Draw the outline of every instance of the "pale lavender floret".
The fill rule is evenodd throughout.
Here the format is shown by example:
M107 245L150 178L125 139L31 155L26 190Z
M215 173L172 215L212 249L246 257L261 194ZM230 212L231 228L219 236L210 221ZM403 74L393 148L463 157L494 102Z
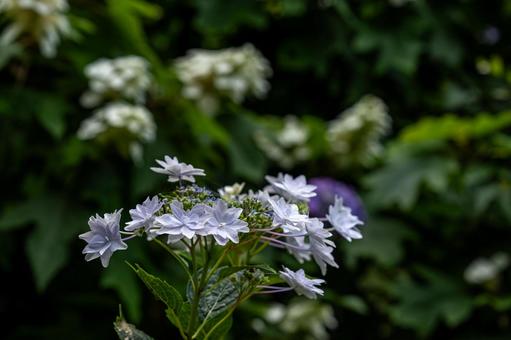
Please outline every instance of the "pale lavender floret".
M240 216L243 210L240 208L229 208L226 202L219 199L213 207L205 207L209 215L206 225L208 229L207 234L213 236L219 245L224 246L229 240L235 243L239 243L238 233L249 233L248 223L239 219Z
M299 263L303 263L305 261L309 261L311 256L310 245L305 243L305 236L297 236L295 237L286 237L286 245L284 245L290 254L294 256Z
M154 167L149 168L153 171L157 173L168 175L168 182L177 182L182 180L187 181L194 183L195 181L194 176L206 176L203 169L194 168L192 165L184 163L180 163L176 157L165 156L164 159L166 161L159 160L155 160L162 168Z
M98 215L90 217L88 223L91 231L79 235L79 238L85 240L87 244L82 252L85 256L85 261L90 261L99 257L103 267L107 267L114 251L127 249L127 245L121 238L119 227L122 209L119 209L110 214L104 214L104 218Z
M307 222L309 218L307 215L301 214L299 212L297 205L288 203L282 198L280 198L277 200L270 198L268 201L273 211L273 224L277 226L281 226L285 232L295 231L299 231L302 229L299 224Z
M315 262L317 263L321 270L322 275L325 275L327 270L327 264L335 268L339 268L332 254L335 247L335 243L327 238L333 236L329 231L325 229L323 223L317 219L311 219L306 225L306 228L310 246L310 251Z
M131 209L129 212L132 220L128 222L125 228L126 231L134 231L139 229L144 228L145 231L149 231L153 226L155 218L155 214L160 210L164 203L164 202L159 200L158 196L154 196L151 200L148 196L142 204L138 204L135 209Z
M327 219L335 230L343 237L350 242L354 239L361 239L362 237L361 231L355 226L364 224L357 216L352 215L351 209L343 205L343 201L342 198L336 196L334 205L329 207L329 214L325 215Z
M168 242L171 243L179 241L184 237L191 239L197 234L202 235L205 231L205 225L206 217L204 205L196 205L190 210L184 210L181 202L176 200L171 203L172 214L165 214L155 218L155 227L160 227L154 231L157 235L168 235Z
M316 186L307 184L306 178L302 175L295 178L288 174L279 173L278 177L266 176L266 180L270 183L272 191L278 194L291 201L296 202L308 202L310 198L316 196L315 190Z
M283 280L287 282L290 287L293 288L298 295L303 295L310 299L316 299L317 295L323 295L324 291L316 286L317 286L325 282L324 280L320 279L309 279L306 277L303 268L295 272L283 266L284 271L279 271L280 276Z

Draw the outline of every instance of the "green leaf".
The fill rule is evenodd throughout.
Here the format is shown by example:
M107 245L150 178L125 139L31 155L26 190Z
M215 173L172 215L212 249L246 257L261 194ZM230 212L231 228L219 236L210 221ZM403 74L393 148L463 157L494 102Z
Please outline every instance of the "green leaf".
M181 331L185 329L188 323L187 318L189 319L189 303L184 303L181 295L177 290L165 281L147 273L139 265L135 265L135 267L132 267L135 272L157 299L165 303L167 307L166 314L170 321Z
M247 26L259 28L264 27L267 22L267 18L264 11L261 3L250 1L235 1L213 0L194 0L193 2L197 8L198 13L194 21L195 26L201 31L207 34L230 33L235 32L240 26Z
M422 119L418 122L405 128L400 134L399 139L404 142L411 143L432 140L454 140L459 142L463 142L470 139L479 138L490 135L505 128L511 126L511 112L506 111L497 114L493 114L482 113L474 117L460 117L450 114L440 117L428 117Z
M231 116L226 124L227 130L231 132L230 142L228 145L228 150L230 158L230 165L234 174L257 183L265 174L267 165L266 160L261 152L254 142L253 137L257 126L255 122L246 116L241 115Z
M344 247L346 254L346 263L350 266L354 266L359 258L369 258L384 266L395 266L403 259L405 252L403 241L413 239L416 235L410 228L398 221L394 220L384 219L374 216L362 229L364 239L359 241L354 241Z
M86 219L86 214L78 209L70 207L68 201L64 198L45 193L15 207L13 211L3 216L0 224L5 230L12 228L21 226L31 221L35 223L36 227L28 237L26 244L26 252L33 271L36 287L39 292L43 291L51 280L66 263L68 258L68 243L77 236L78 231ZM15 213L25 215L24 217L15 217Z
M150 61L157 70L162 69L161 63L157 55L148 44L142 23L142 18L155 19L159 18L161 14L161 7L142 0L107 0L107 8L112 20L118 27L121 33L128 42L129 45Z
M122 316L118 316L114 324L114 328L120 340L153 340L153 338L146 334L142 331L136 328L136 326L126 322Z
M36 115L39 121L54 138L59 139L62 137L65 131L65 114L69 111L70 107L64 99L58 97L52 96L45 96L40 98L35 109Z
M239 292L237 286L227 277L216 282L212 282L206 287L205 291L201 294L199 302L199 315L202 320L209 318L213 318L225 311L236 302L239 296Z
M372 189L368 199L375 207L387 207L395 204L403 210L408 210L414 205L418 198L421 186L424 185L434 192L439 193L447 190L449 176L458 170L458 164L454 159L433 155L427 155L417 156L405 154L390 160L388 164L368 177L365 183Z
M131 319L136 322L140 322L142 315L142 300L141 291L138 285L138 279L132 270L127 266L123 262L119 256L113 256L108 267L103 271L100 282L100 285L105 288L109 288L117 291L123 303L127 308L128 313Z
M390 318L398 325L417 330L420 335L425 336L431 332L439 321L444 320L448 326L453 327L459 324L468 317L474 305L474 300L463 291L463 286L450 278L435 272L427 270L421 270L421 274L427 281L427 285L420 285L406 278L402 278L396 282L393 288L393 294L398 299L398 303L390 308Z
M204 329L205 336L204 339L210 339L214 340L219 339L219 340L224 339L226 335L232 326L232 318L231 314L227 311L210 320L205 326Z

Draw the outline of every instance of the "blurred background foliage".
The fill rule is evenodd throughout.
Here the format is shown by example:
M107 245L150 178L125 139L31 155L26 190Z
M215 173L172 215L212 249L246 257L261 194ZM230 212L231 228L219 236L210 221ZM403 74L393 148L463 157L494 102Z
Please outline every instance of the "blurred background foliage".
M159 176L151 176L148 166L167 153L207 170L209 186L217 186L244 180L249 188L262 184L264 174L285 171L310 177L329 176L352 186L362 197L367 215L364 239L348 244L338 242L340 270L328 272L329 291L319 304L290 301L303 309L297 314L265 298L243 307L233 326L231 338L291 338L304 333L310 338L383 339L438 338L461 339L508 339L511 335L510 269L506 269L511 231L511 69L508 62L511 51L511 1L341 0L206 0L178 1L114 0L98 1L72 0L67 14L74 33L60 44L56 58L45 58L32 43L0 47L0 183L4 193L0 206L0 270L3 288L0 294L0 310L5 338L108 339L115 337L111 325L121 301L127 318L157 338L167 338L174 332L161 314L161 307L144 289L124 261L138 262L171 280L177 280L172 263L163 262L160 251L132 242L130 252L114 257L108 270L83 261L77 235L85 230L88 215L134 205L166 185ZM143 146L143 157L136 162L112 144L78 139L76 132L92 110L81 107L80 97L89 85L83 68L101 57L112 58L135 54L149 61L153 82L147 103L157 127L156 140ZM226 100L217 115L209 115L181 94L182 85L171 65L192 48L217 49L236 47L251 42L271 63L271 89L264 100L249 99L242 104ZM315 329L299 329L300 320L310 320L313 314L320 319ZM350 116L362 117L363 128L345 128ZM9 21L0 13L0 28ZM495 253L506 260L496 264Z

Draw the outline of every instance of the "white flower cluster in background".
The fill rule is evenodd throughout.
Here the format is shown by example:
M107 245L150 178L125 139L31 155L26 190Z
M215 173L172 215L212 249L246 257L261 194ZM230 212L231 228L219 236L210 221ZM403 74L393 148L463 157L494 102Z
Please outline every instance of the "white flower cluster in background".
M500 252L495 254L489 258L476 258L473 262L469 264L464 273L464 277L466 281L472 284L482 284L486 282L490 281L496 278L500 272L509 266L509 256L504 253Z
M275 333L274 327L281 332L290 337L300 335L300 338L306 340L325 340L330 338L328 331L337 328L338 324L332 307L317 301L299 298L295 298L287 306L279 303L273 304L269 306L264 315L263 319L255 319L252 324L253 329L262 335Z
M137 106L122 102L113 102L95 111L92 116L83 121L78 132L79 139L92 139L111 128L125 129L144 142L150 142L155 139L156 127L151 114L145 107Z
M68 19L65 15L69 8L68 4L66 0L0 0L0 14L4 13L12 22L9 25L3 32L0 38L0 48L13 44L19 38L24 35L32 36L30 37L38 42L41 52L44 56L49 58L56 56L57 47L62 36L68 36L72 34L72 30Z
M266 155L270 159L274 161L280 166L285 169L289 169L298 163L308 160L311 154L310 148L307 144L310 133L308 127L295 116L285 116L282 128L278 130L273 134L260 130L255 133L254 138L258 146Z
M154 141L156 136L156 126L152 114L144 105L146 98L146 93L151 83L151 76L149 72L149 64L144 58L137 56L126 56L113 59L102 58L86 66L85 73L89 81L89 89L81 96L81 102L84 107L91 108L106 102L106 104L94 111L93 115L82 122L77 134L80 139L87 140L98 138L102 136L109 136L117 145L127 143L131 157L138 162L142 156L142 147L140 142L145 143Z
M341 167L356 165L366 165L380 155L383 149L380 140L384 135L388 133L391 127L391 118L388 113L387 107L381 99L372 95L366 95L360 99L357 103L340 114L336 119L332 120L329 124L327 136L333 158L336 160Z
M137 104L144 104L147 91L151 83L151 77L149 71L149 63L144 58L137 56L126 56L113 59L102 58L86 66L84 73L88 79L90 89L81 96L81 104L85 107L90 108L98 105L105 100L116 100L120 98L132 101Z
M183 82L184 86L182 92L183 96L192 100L207 114L213 114L218 111L221 98L228 98L237 103L241 103L246 97L251 96L258 98L264 97L269 90L270 85L267 79L272 73L270 64L252 44L246 44L238 48L231 48L220 50L208 50L198 49L190 50L186 56L179 58L174 62L178 78Z

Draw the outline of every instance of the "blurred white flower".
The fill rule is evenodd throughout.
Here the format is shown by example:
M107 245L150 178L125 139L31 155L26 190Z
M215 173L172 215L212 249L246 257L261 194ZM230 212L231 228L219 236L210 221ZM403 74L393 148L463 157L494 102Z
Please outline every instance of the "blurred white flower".
M466 281L472 284L482 284L493 279L497 277L497 275L509 265L509 256L504 253L500 252L495 254L489 258L478 258L473 261L466 269L464 273L464 277Z
M50 58L55 56L57 46L60 42L61 36L69 36L73 33L70 24L65 14L69 8L67 0L0 0L0 14L4 13L13 22L9 24L0 37L0 47L10 45L14 43L16 39L23 35L28 35L38 42L41 52L44 56Z
M97 106L106 99L123 99L135 102L137 104L143 104L145 101L145 95L151 83L151 77L149 71L149 64L144 58L137 56L126 56L113 59L102 58L86 66L85 73L89 81L89 90L83 94L80 100L82 105L89 108Z
M309 136L309 128L295 116L286 116L283 121L283 126L273 133L267 131L259 130L254 134L254 138L259 148L265 153L267 157L274 161L283 168L288 169L292 168L296 164L308 160L311 155L311 151L307 143Z
M179 58L174 62L178 78L184 83L182 95L187 98L194 100L205 113L215 114L219 107L219 102L222 97L226 97L237 103L241 103L246 97L251 96L258 98L263 98L271 87L267 79L272 73L269 63L253 45L247 43L241 47L221 50L206 50L198 49L190 50L186 56Z
M329 339L328 329L334 329L339 325L335 317L333 308L329 305L321 303L317 301L308 300L297 298L292 301L287 307L285 316L279 327L287 333L302 333L305 339L312 339L316 340Z
M231 200L238 196L242 193L245 183L234 183L234 184L230 186L226 186L218 190L219 193L221 198L225 200Z
M354 105L343 112L336 119L332 120L329 124L327 135L333 159L341 166L362 165L368 164L381 154L383 149L380 143L380 138L390 131L391 123L391 119L387 111L386 104L379 98L371 95L367 95L362 98Z
M83 120L77 133L78 139L88 140L97 138L100 136L106 136L109 132L113 133L108 137L119 143L126 143L129 153L134 161L140 161L142 157L142 148L139 142L150 142L154 141L156 134L156 126L154 122L152 114L144 107L140 106L136 106L121 102L113 102L95 111L92 116Z
M285 333L285 338L294 338L299 335L301 339L308 340L324 340L329 339L328 330L337 328L338 324L332 307L328 305L315 300L310 300L302 298L294 298L287 306L279 303L274 303L267 308L263 316L264 320L258 319L257 323L253 322L252 326L258 333L267 334L272 334L275 332L274 327L280 331Z

